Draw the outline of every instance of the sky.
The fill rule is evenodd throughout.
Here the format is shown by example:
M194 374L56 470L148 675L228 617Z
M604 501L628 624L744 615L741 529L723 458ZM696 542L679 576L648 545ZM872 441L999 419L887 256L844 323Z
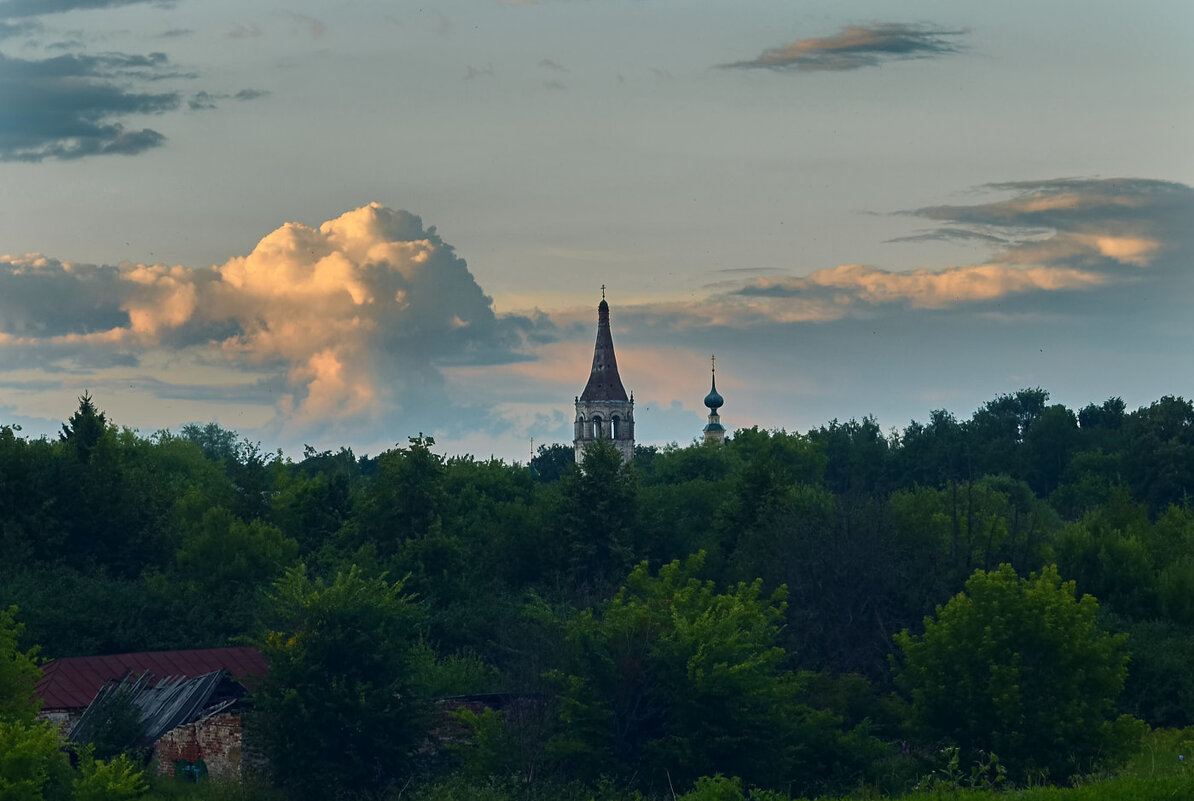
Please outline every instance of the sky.
M0 425L20 425L24 436L53 436L87 391L114 422L146 434L209 420L297 457L305 445L375 454L424 432L442 452L526 461L532 445L571 441L572 401L587 381L603 285L622 377L636 399L636 435L641 444L689 443L701 433L714 353L725 426L799 430L870 415L890 431L943 407L963 418L999 394L1037 386L1073 409L1117 395L1133 409L1167 395L1194 396L1194 47L1194 5L1187 0L905 1L453 0L425 3L388 0L0 0Z

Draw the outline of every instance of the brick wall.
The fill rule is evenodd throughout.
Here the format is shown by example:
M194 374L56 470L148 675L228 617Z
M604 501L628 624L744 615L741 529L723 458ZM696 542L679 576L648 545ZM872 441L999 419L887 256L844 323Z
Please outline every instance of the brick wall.
M238 781L242 778L244 765L242 720L239 714L223 713L206 719L181 726L165 734L155 745L155 758L158 775L173 775L176 761L195 763L201 758L205 764L208 776L216 781Z
M71 729L81 716L81 711L59 710L41 710L37 715L37 720L47 721L53 724L57 729L61 738L65 740Z

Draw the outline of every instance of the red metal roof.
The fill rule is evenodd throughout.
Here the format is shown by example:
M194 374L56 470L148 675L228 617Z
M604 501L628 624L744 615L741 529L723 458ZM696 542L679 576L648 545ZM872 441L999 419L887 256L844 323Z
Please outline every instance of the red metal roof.
M238 680L253 676L264 676L268 669L268 664L263 655L254 647L230 647L224 648L147 652L99 656L61 658L47 663L43 668L43 677L37 685L37 696L43 700L43 710L86 708L106 681L118 678L127 671L138 673L148 671L158 678L176 677L193 678L224 668Z

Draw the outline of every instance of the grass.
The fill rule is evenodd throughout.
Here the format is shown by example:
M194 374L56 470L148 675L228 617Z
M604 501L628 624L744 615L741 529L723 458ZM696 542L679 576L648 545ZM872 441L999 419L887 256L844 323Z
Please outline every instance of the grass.
M943 782L932 789L893 797L899 801L1186 801L1194 799L1194 728L1183 730L1152 731L1145 739L1139 752L1130 762L1114 772L1098 773L1074 778L1070 786L1038 786L997 790L971 789ZM608 785L592 788L574 784L564 786L547 784L525 787L495 779L472 780L456 775L385 798L367 801L546 801L797 801L779 793L741 791L728 780L673 798L648 799L636 793ZM156 779L146 801L286 801L279 791L257 783L233 784L212 783L188 784L169 779ZM862 791L854 795L816 801L873 801L882 797L876 791Z

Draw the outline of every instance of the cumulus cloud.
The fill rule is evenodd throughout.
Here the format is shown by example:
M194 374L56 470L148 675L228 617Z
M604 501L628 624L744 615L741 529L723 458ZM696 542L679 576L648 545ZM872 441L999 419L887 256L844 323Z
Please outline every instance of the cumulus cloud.
M727 68L805 72L812 71L844 71L876 66L888 61L939 57L960 52L955 39L966 34L967 30L949 30L933 26L897 23L878 23L867 25L850 25L832 36L802 39L789 44L767 49L755 58L723 65Z
M73 265L36 255L0 257L0 356L6 367L29 364L28 355L49 355L61 365L84 371L106 353L134 363L154 353L200 353L206 359L255 375L279 391L274 397L279 424L299 426L396 414L446 410L440 369L448 365L491 364L520 359L524 334L543 323L517 317L498 317L461 258L415 215L371 203L314 228L290 222L263 238L251 253L211 268L131 264L113 266Z
M167 58L161 53L145 55L109 54L98 56L67 55L41 60L16 59L0 54L0 121L0 161L38 162L48 158L71 159L100 154L135 154L162 144L165 137L153 129L126 130L119 119L132 114L159 113L179 106L178 93L141 93L128 90L124 82L167 68Z

